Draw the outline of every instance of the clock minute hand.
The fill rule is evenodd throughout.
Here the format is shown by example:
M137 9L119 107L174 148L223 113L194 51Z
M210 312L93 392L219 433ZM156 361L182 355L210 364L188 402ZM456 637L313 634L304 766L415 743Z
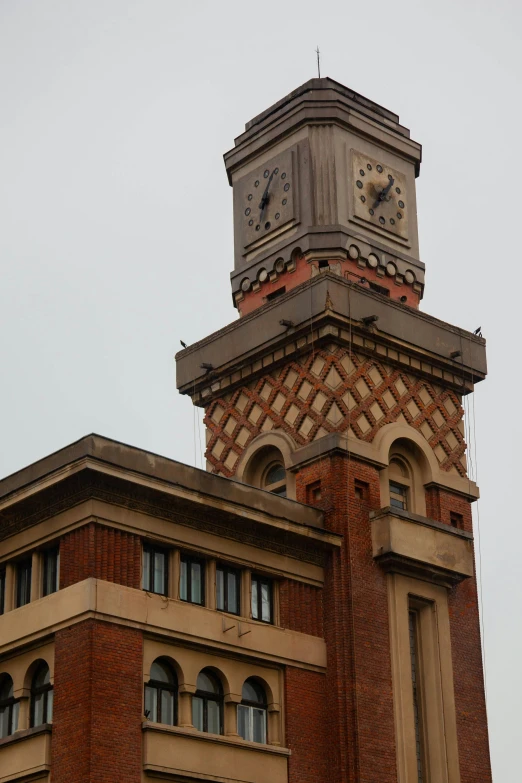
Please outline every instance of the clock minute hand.
M273 176L274 176L275 170L273 170L271 174L264 192L261 201L259 205L259 208L263 211L265 207L268 202L268 193Z
M388 184L379 194L376 201L373 206L374 209L379 206L380 203L385 200L385 199L394 183L394 178L391 178Z

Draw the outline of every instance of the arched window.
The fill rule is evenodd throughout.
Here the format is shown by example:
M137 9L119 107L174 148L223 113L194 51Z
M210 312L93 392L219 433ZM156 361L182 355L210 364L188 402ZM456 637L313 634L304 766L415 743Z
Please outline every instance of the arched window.
M177 678L171 666L165 661L157 658L151 666L149 682L145 686L145 715L150 721L169 725L176 725L177 719Z
M204 669L199 674L197 680L197 690L192 699L192 707L193 725L200 731L216 734L223 734L223 693L221 684L215 675L209 669Z
M19 702L14 697L13 682L11 677L7 674L0 678L0 738L6 737L14 733L18 729L19 707Z
M33 677L31 685L31 726L38 726L52 721L53 701L53 687L50 681L50 673L48 665L43 661L38 667Z
M411 485L411 481L406 463L401 459L397 457L392 457L389 466L389 480L390 506L404 510L408 509L410 505L409 501L409 497Z
M262 743L266 743L267 739L267 703L265 691L259 683L251 677L245 681L242 690L242 701L238 708L238 733L245 740Z
M266 490L286 498L287 493L286 478L286 471L282 461L277 461L269 464L264 470L262 482L262 487Z

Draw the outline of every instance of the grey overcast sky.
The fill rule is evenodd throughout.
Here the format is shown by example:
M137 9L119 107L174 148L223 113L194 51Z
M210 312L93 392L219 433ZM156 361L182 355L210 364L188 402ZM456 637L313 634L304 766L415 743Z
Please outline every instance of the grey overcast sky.
M0 0L0 435L0 477L10 473L92 431L192 464L203 464L190 401L176 394L174 359L181 338L189 344L235 319L228 278L233 265L231 195L221 158L248 120L316 73L315 46L322 50L322 72L396 112L425 150L418 187L421 255L428 269L423 310L470 330L481 325L487 341L490 378L479 386L468 408L476 413L476 437L472 444L473 470L481 487L480 528L488 709L495 783L520 783L522 672L522 589L519 551L522 541L518 494L522 421L520 401L521 366L516 347L522 318L519 243L522 190L522 158L520 148L521 2L471 0L339 2L332 0L264 0L258 3L161 0Z

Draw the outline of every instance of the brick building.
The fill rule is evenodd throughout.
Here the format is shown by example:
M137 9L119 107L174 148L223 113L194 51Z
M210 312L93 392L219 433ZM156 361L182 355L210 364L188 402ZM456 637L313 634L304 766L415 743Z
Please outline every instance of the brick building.
M485 783L491 781L470 509L479 492L467 475L462 400L486 374L484 339L420 312L425 267L419 259L415 195L422 151L395 114L329 79L313 79L249 122L224 160L234 193L235 258L231 292L240 317L227 327L177 354L178 388L206 411L207 472L93 434L0 482L0 782L143 783L153 780L259 783Z

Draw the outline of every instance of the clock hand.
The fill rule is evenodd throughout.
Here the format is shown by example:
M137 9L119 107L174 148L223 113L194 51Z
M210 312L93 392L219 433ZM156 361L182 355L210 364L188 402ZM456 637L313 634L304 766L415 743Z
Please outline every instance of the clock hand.
M268 193L272 179L274 175L275 171L275 169L274 169L271 174L264 192L261 201L259 205L259 207L262 211L261 215L262 213L263 215L264 209L269 200L268 197Z
M379 206L380 203L385 200L385 199L394 183L394 179L391 177L388 184L379 194L375 203L372 208L374 209Z

